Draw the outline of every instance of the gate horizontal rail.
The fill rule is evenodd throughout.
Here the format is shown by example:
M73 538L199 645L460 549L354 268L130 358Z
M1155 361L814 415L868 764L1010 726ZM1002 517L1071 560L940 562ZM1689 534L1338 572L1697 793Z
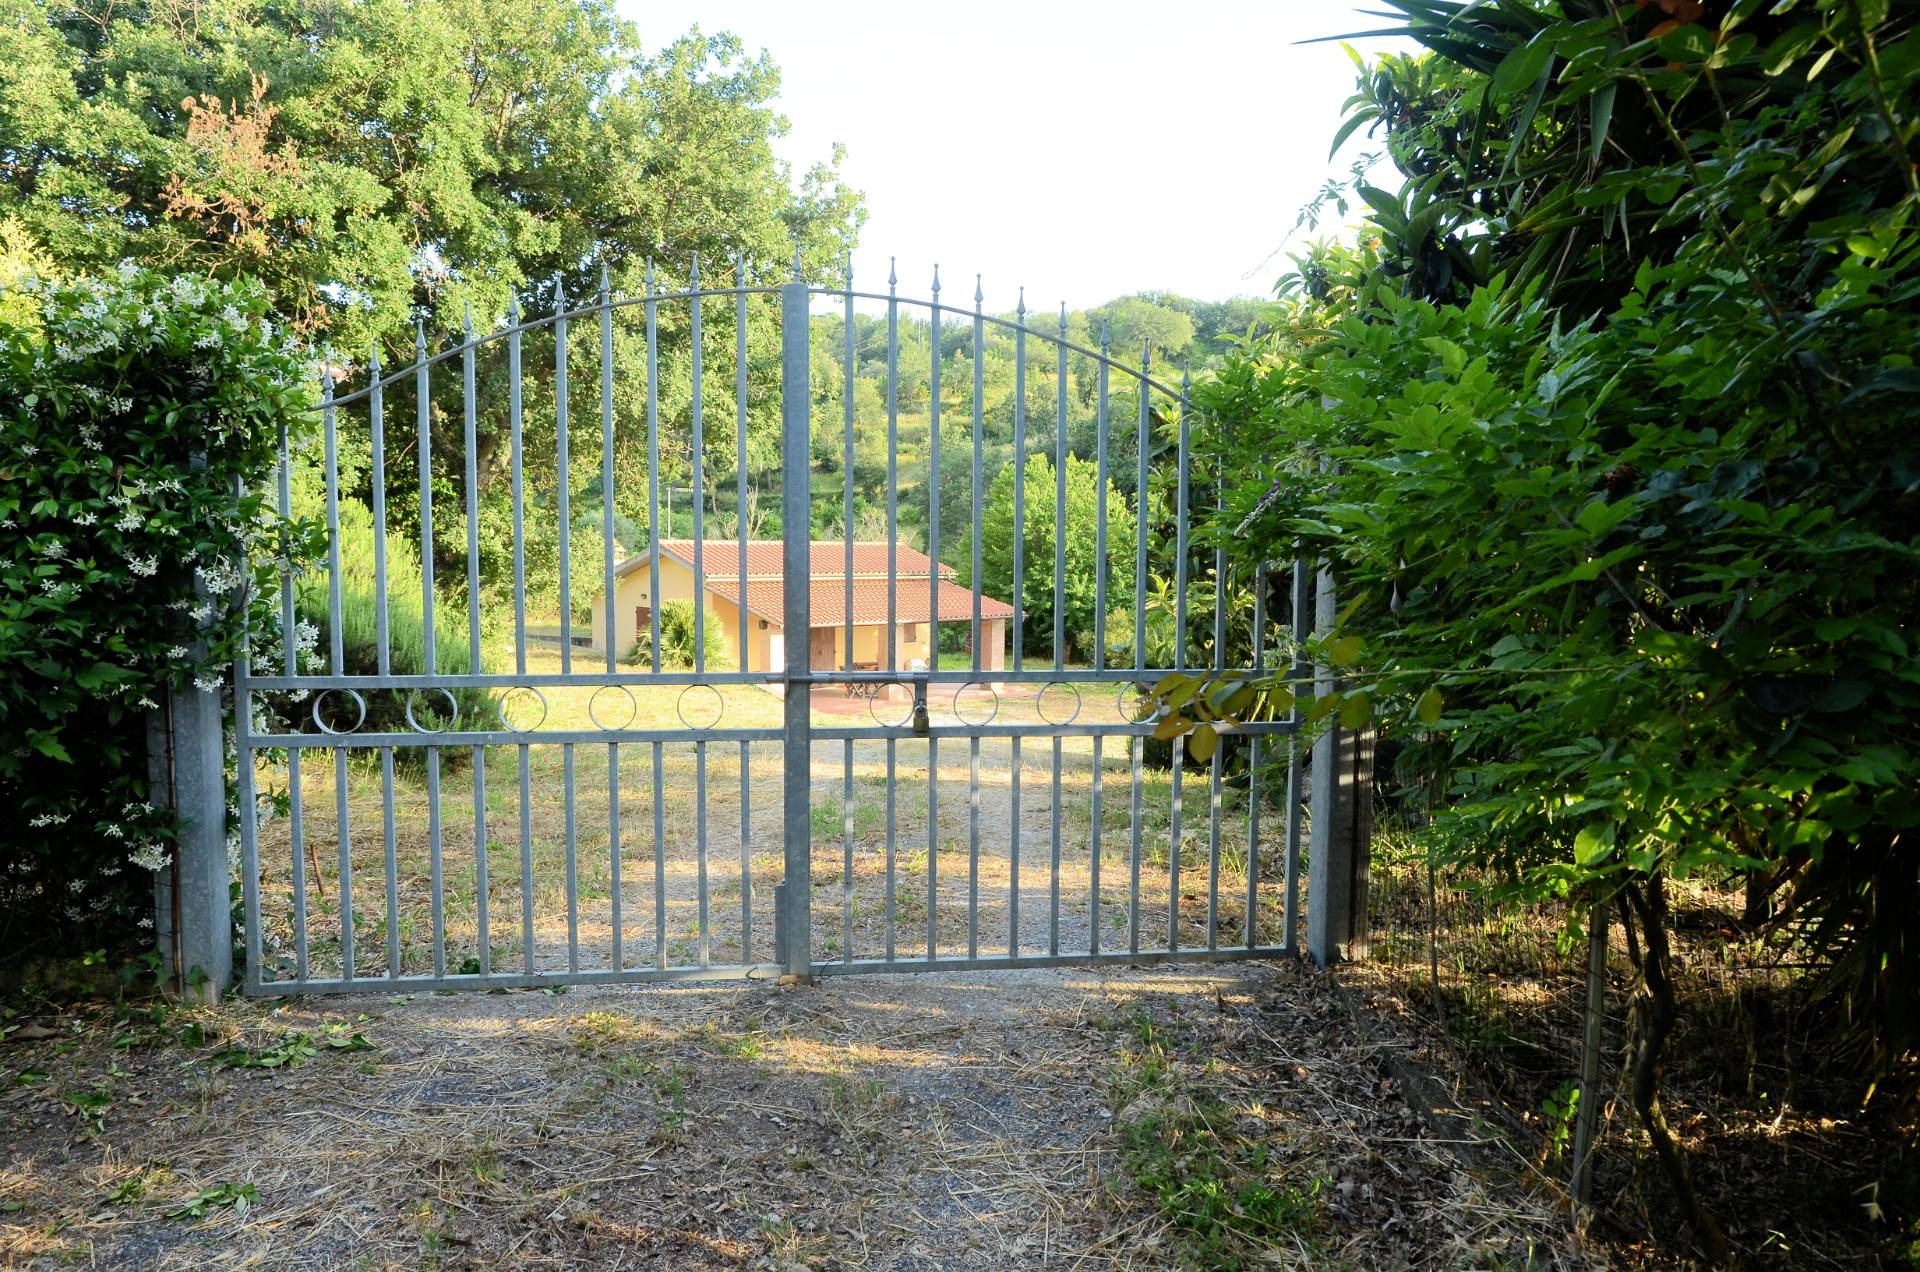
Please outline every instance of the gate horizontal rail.
M615 299L604 277L595 301L474 335L431 355L419 329L413 361L346 393L325 382L318 482L329 536L324 570L281 582L279 632L261 633L236 667L248 992L264 994L476 988L1270 958L1297 950L1308 592L1305 562L1276 566L1290 614L1268 614L1269 569L1195 549L1188 526L1221 477L1194 445L1185 376L1177 387L1115 356L1104 327L1097 347L1030 322L1023 297L1011 318L953 304L883 292L749 280L737 259L732 287L701 286L695 258L685 284ZM1203 767L1150 751L1158 725L1126 700L1176 671L1254 680L1279 668L1301 689L1285 717L1230 725ZM839 309L841 508L813 508L820 468L811 356L820 302ZM987 447L1012 476L1010 604L983 592ZM530 630L529 545L556 543L558 640ZM482 503L510 522L511 576L496 613L482 588ZM662 660L663 577L694 599L691 668ZM465 577L435 569L437 489L464 497ZM785 545L775 572L746 526L767 475L777 476ZM1092 636L1066 628L1068 558L1092 546ZM1091 541L1068 517L1068 461L1091 461L1097 504ZM884 344L884 416L856 417L855 373ZM363 423L371 463L348 489L339 432L349 416ZM309 464L282 443L277 503L288 516ZM570 543L593 518L602 539L597 579L577 569ZM386 435L387 396L413 394L416 426L398 445ZM388 539L394 499L409 500L414 537L400 566ZM588 649L574 646L576 587L599 588ZM962 474L964 523L942 515L942 462ZM706 389L731 332L731 401L715 409ZM1029 517L1028 459L1049 461L1055 485ZM967 632L968 666L939 666L942 626ZM730 462L734 523L724 537L706 532L728 486L715 471ZM756 632L778 630L783 663L752 666ZM856 619L856 583L884 587L884 614ZM989 413L984 368L991 357L1014 385ZM692 539L673 539L675 491L690 491ZM924 377L902 384L902 335L927 358ZM949 579L941 536L970 557L966 586ZM345 637L351 603L373 608L372 633ZM648 600L630 629L620 617L629 578ZM885 526L859 544L856 492ZM572 382L570 362L597 354L598 385ZM734 642L732 666L708 666L708 636ZM778 380L752 338L778 328ZM686 697L706 690L714 718L690 723ZM441 631L437 606L467 621L464 643ZM772 578L782 599L756 613L752 590ZM596 460L597 488L579 483L575 448ZM419 626L419 650L402 655L395 622ZM419 479L410 496L388 479L390 460ZM1170 582L1168 612L1147 609L1153 582ZM541 718L525 726L502 706L516 696ZM1093 442L1068 446L1076 403ZM873 723L835 720L864 696ZM1045 592L1051 578L1050 624L1026 612ZM732 459L706 431L731 425ZM621 661L621 640L637 639L641 665ZM915 427L905 482L901 422ZM526 339L548 360L529 375ZM475 694L489 720L460 718ZM481 417L498 446L481 459ZM285 812L262 821L265 793Z

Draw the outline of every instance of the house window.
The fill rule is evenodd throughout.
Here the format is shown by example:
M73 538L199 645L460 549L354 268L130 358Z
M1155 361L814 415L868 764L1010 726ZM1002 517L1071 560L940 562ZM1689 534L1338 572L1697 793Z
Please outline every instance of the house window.
M918 623L906 623L903 628L903 640L910 643L917 642L919 638Z

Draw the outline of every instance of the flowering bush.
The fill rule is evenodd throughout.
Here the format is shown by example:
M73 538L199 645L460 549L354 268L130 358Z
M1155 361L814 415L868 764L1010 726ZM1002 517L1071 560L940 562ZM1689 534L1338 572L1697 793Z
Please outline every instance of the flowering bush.
M264 318L265 297L251 284L171 278L128 265L111 277L53 282L30 279L0 286L0 591L0 806L8 810L0 868L0 952L119 935L150 922L151 871L165 866L174 833L172 815L149 804L145 717L172 687L220 688L253 601L271 607L280 562L304 559L316 548L317 527L283 522L272 512L267 489L283 430L299 431L306 417L302 369L290 342Z

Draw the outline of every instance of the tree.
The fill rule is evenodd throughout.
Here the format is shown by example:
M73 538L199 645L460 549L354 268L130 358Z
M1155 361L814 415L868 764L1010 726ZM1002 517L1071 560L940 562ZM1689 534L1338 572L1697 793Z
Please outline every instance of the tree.
M1195 398L1234 453L1211 540L1257 561L1305 549L1332 561L1354 608L1316 651L1354 686L1316 701L1313 715L1398 728L1435 807L1422 835L1438 861L1481 868L1515 898L1571 897L1576 915L1618 907L1638 976L1628 1052L1628 1096L1677 1200L1716 1263L1730 1251L1664 1119L1659 1080L1678 1014L1669 944L1671 879L1748 876L1753 913L1833 969L1822 983L1868 1031L1881 1075L1903 1072L1920 1042L1920 967L1904 931L1920 882L1920 675L1910 655L1920 637L1920 478L1913 350L1920 341L1920 181L1913 162L1916 121L1897 111L1920 83L1913 5L1757 6L1558 4L1453 7L1394 0L1434 57L1388 59L1367 70L1347 128L1383 122L1407 184L1398 195L1362 186L1371 221L1358 242L1308 252L1280 329L1195 387ZM1169 734L1289 693L1280 682L1204 692L1190 680L1164 685Z
M1069 454L1065 467L1065 549L1056 571L1055 539L1058 486L1053 461L1043 453L1029 454L1024 465L1024 506L1022 510L1021 650L1035 658L1051 658L1054 649L1055 577L1065 581L1061 631L1066 657L1079 661L1090 660L1094 647L1098 609L1097 572L1098 489L1096 464ZM999 468L984 499L981 583L984 592L1010 601L1014 598L1015 467L1009 462ZM1106 600L1109 607L1127 605L1131 599L1135 517L1109 480L1107 492L1107 563ZM971 557L956 562L961 580L971 586Z

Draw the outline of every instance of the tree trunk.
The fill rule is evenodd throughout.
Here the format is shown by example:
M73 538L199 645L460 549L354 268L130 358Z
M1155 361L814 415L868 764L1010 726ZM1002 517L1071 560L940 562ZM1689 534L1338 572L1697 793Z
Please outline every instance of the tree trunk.
M1732 1267L1733 1254L1720 1227L1697 1194L1684 1158L1669 1129L1659 1097L1664 1049L1676 1022L1677 1010L1670 974L1671 953L1667 933L1668 912L1663 877L1656 872L1639 889L1629 884L1624 891L1639 918L1644 951L1641 967L1642 988L1633 1004L1628 1065L1631 1100L1676 1198L1715 1267Z

